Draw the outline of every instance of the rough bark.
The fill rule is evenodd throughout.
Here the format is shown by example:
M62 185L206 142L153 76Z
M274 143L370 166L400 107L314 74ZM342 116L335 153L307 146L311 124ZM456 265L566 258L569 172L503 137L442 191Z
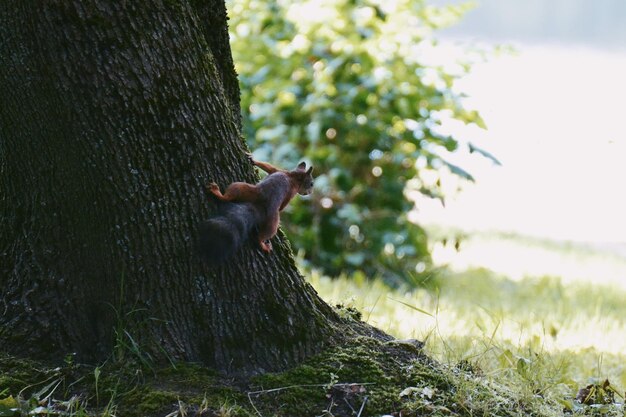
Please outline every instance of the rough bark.
M337 316L303 280L296 269L287 242L281 236L270 256L249 244L230 262L218 268L204 266L195 253L196 228L213 211L203 187L211 179L223 187L233 181L256 181L256 174L244 156L245 146L240 137L239 94L228 42L225 7L222 0L202 2L67 1L26 2L17 0L0 4L0 346L7 351L53 359L75 351L83 361L102 361L116 348L136 342L145 354L204 363L225 372L247 374L284 368L319 350L336 332Z

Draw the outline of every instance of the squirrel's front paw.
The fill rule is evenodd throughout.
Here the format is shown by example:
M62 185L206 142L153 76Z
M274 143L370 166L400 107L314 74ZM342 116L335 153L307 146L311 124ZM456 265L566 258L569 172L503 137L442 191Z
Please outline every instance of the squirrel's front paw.
M219 193L219 187L215 182L211 182L206 185L207 192L208 191L213 192L218 191Z
M253 156L251 152L246 152L246 156L249 161L253 164L255 165L256 163L256 161L255 161Z
M270 241L269 240L265 240L260 242L260 246L263 251L267 253L270 253L272 250L272 245Z

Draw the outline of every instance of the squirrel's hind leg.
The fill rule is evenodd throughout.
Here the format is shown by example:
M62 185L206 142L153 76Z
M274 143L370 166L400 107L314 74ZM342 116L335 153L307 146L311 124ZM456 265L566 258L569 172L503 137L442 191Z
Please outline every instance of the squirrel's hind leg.
M279 223L279 213L277 212L268 218L266 223L260 228L258 237L260 246L263 251L268 253L272 251L272 245L270 239L276 235L278 229Z
M261 240L260 242L260 246L263 251L267 253L269 253L273 250L271 242L268 238L268 240Z

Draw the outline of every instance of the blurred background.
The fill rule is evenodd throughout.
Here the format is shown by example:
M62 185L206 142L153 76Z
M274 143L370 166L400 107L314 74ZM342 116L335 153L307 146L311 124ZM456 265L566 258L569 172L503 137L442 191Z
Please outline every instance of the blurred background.
M473 160L466 160L478 181L452 198L446 210L424 201L421 221L462 227L467 230L494 230L512 232L536 237L585 243L595 248L626 256L626 223L621 219L626 211L626 200L623 196L621 180L626 177L626 131L621 122L626 90L622 74L626 73L626 25L621 24L626 16L626 3L614 0L526 2L485 0L457 24L441 32L440 38L450 42L466 42L510 45L515 51L489 60L474 67L471 74L461 82L489 127L485 135L489 143L485 144L503 163L496 169ZM440 0L435 3L440 5L454 3Z
M283 217L283 226L310 281L327 301L359 309L365 320L398 337L425 340L429 353L448 363L466 362L499 381L556 400L572 412L578 388L607 379L623 393L626 386L626 202L623 182L626 177L626 131L622 123L626 92L626 2L619 0L486 0L469 3L449 0L338 0L280 1L229 0L231 43L241 86L244 135L256 158L290 168L303 159L315 166L316 192L308 199L300 198Z

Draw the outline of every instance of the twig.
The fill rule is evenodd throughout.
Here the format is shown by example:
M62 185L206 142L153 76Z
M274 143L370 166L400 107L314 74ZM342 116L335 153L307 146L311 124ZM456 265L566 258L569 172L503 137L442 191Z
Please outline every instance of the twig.
M365 396L362 404L358 413L357 417L361 417L361 415L363 411L368 400L368 398L369 397Z
M257 409L252 400L251 395L251 391L250 393L249 391L247 395L250 403L253 408L259 416L259 417L263 417L259 410Z
M352 413L356 413L356 411L347 400L346 398L343 398L344 401L352 411Z
M259 410L257 409L252 400L252 395L257 395L271 393L289 389L298 388L326 387L329 385L327 384L305 384L303 385L294 385L266 390L251 391L247 393L249 401L253 408L259 416L259 417L263 417ZM373 385L376 383L342 383L340 384L333 384L332 387L344 386L357 385ZM359 413L359 417L361 412L364 408L365 402L364 402Z
M295 385L265 390L254 391L248 392L248 395L255 395L275 392L289 389L298 388L321 387L327 387L329 384L304 384L302 385ZM332 384L331 387L335 387L355 385L373 385L376 383L339 383L337 384Z

